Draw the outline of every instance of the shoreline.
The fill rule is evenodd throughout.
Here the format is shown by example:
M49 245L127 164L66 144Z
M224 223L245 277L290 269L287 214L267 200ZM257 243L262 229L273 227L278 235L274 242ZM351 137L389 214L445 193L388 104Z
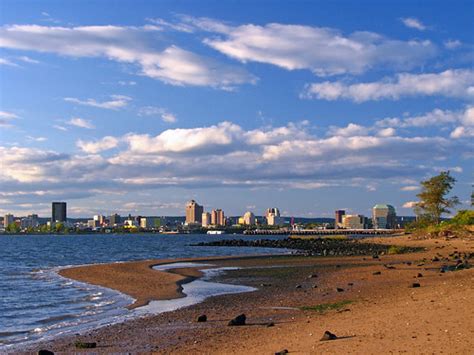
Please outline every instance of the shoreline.
M474 346L472 321L474 314L474 269L439 274L440 263L430 261L435 255L468 251L474 254L474 242L470 240L414 240L397 237L389 240L395 244L427 247L428 250L411 254L385 255L376 260L370 257L309 257L288 255L203 258L183 259L187 261L211 262L218 267L234 266L246 268L228 272L217 277L217 282L247 285L259 289L244 296L232 294L209 298L200 303L173 311L131 320L94 330L86 334L58 338L28 348L32 351L42 348L65 352L75 351L74 340L96 341L101 352L128 351L146 353L162 352L171 353L196 352L219 353L232 353L243 351L250 353L274 352L286 347L305 352L347 353L352 352L367 354L394 351L422 352L443 350L448 353L462 353ZM346 339L331 343L318 343L314 336L321 336L325 327ZM247 327L226 327L226 322L240 313L246 313L251 324ZM350 302L341 309L320 314L309 310L318 305L345 303ZM173 280L197 276L185 267L172 276ZM462 342L446 339L450 329L460 329ZM176 263L177 259L140 261L148 267L165 262ZM209 321L198 325L195 320L199 314L208 314ZM408 286L418 280L423 287L414 290ZM444 322L439 328L431 326L440 317ZM376 242L387 243L385 236ZM318 274L315 278L308 278L311 273ZM402 334L402 341L393 337ZM275 327L265 327L270 321ZM423 278L416 278L417 274L423 273ZM256 336L260 341L251 340ZM431 335L420 336L424 332ZM342 292L335 290L340 287Z

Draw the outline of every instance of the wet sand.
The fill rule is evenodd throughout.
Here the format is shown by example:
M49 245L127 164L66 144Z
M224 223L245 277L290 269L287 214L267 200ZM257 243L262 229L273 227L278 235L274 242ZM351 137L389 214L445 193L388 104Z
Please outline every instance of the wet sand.
M202 259L197 261L222 266L237 266L243 269L228 272L218 277L218 281L258 287L256 292L212 297L201 303L175 311L133 320L109 326L77 336L68 336L38 345L29 350L37 351L40 347L66 353L82 351L73 346L75 340L98 342L96 353L139 353L272 354L285 348L291 353L372 354L401 353L429 354L433 353L470 354L474 348L474 269L440 273L440 265L455 263L449 255L455 252L474 253L474 240L413 240L406 237L369 239L374 242L426 247L427 251L409 254L381 256L378 260L371 257L352 257L332 258L289 256L234 258ZM200 275L196 268L176 269L171 272L160 272L149 268L163 260L91 266L64 270L62 275L116 289L133 296L141 304L158 297L182 297L179 284ZM227 327L227 321L240 313L247 314L247 326ZM307 307L338 303L341 307L322 313ZM340 336L337 340L325 342L318 341L326 329ZM206 314L209 322L197 323L196 316ZM420 288L410 288L414 281L420 283ZM440 261L430 261L436 256Z

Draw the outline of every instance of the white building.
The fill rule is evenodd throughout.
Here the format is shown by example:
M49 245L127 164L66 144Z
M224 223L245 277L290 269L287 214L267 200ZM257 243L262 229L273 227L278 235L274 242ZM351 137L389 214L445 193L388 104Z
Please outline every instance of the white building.
M272 226L277 226L285 224L283 219L280 215L280 212L278 208L268 208L266 212L267 225Z

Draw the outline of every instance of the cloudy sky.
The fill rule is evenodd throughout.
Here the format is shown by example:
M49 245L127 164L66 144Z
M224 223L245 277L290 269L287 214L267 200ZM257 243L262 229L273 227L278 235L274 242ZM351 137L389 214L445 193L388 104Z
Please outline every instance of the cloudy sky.
M0 1L0 213L49 215L51 200L67 200L70 217L114 212L148 215L182 215L184 203L192 197L209 209L221 207L231 216L250 210L261 215L266 207L277 206L287 216L332 216L336 207L367 215L374 203L392 203L400 215L411 215L410 203L416 200L419 181L448 168L458 181L455 191L466 207L471 191L474 151L474 44L473 35L474 3L470 1L334 1L328 2L284 1L67 1Z

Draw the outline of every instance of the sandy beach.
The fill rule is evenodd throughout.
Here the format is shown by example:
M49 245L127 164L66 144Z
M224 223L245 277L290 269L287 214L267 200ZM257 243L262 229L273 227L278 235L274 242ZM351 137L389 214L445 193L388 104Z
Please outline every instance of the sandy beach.
M88 352L74 347L74 341L97 342L97 348L89 351L96 353L138 353L271 354L286 349L289 353L374 354L398 353L421 354L471 354L474 347L474 269L440 273L441 265L455 265L456 256L474 255L474 239L437 239L415 240L408 236L391 238L371 238L370 242L398 245L425 247L425 251L406 254L359 257L321 257L287 256L228 258L200 258L192 261L219 267L240 267L217 277L219 282L251 286L258 289L254 292L213 297L195 305L174 311L136 319L98 329L81 335L61 337L49 342L37 344L25 351L30 352L46 349L59 353ZM138 307L154 300L184 297L181 285L202 276L200 270L206 267L176 269L165 272L151 269L153 265L177 261L163 260L142 261L78 267L61 270L62 276L118 290L137 300L130 308ZM247 315L247 325L236 327L226 326L229 320L241 313ZM339 339L331 341L319 341L326 329L337 335ZM196 323L197 316L207 314L208 322ZM420 287L413 288L413 283L419 283Z

